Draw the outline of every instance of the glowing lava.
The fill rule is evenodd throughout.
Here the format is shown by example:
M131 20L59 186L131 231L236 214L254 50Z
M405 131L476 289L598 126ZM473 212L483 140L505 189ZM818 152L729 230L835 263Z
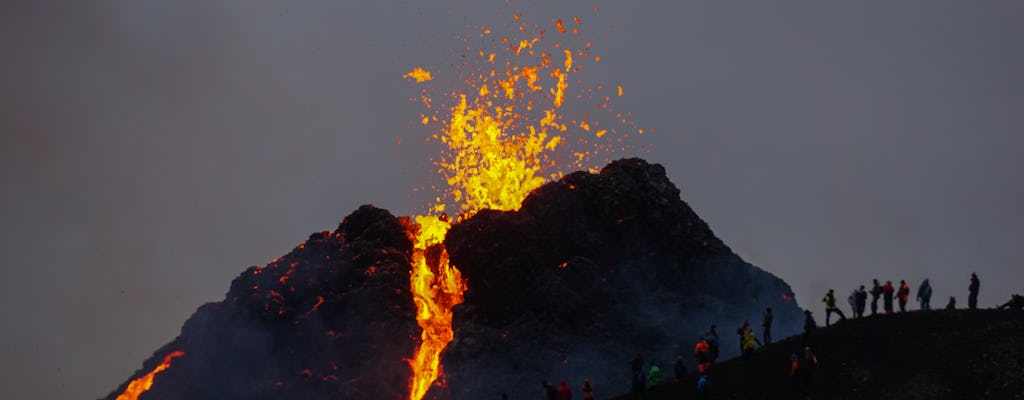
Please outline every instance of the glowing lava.
M602 124L585 113L567 118L562 108L568 99L597 99L596 110L612 113L608 107L609 95L601 96L591 88L574 95L568 92L572 75L581 71L578 62L591 58L590 43L578 40L579 27L567 31L561 20L553 21L557 36L570 40L558 41L546 37L547 29L520 21L517 13L511 31L525 38L493 37L491 28L481 26L478 43L465 39L468 61L459 67L457 89L436 97L426 88L419 99L430 114L420 114L420 121L437 129L432 139L442 145L442 155L433 162L445 183L429 210L434 216L417 216L409 232L415 244L412 262L411 286L417 310L417 320L422 330L421 343L410 363L413 373L410 383L410 400L420 400L443 373L439 355L453 338L452 307L462 302L466 284L457 268L449 263L443 242L450 225L446 212L456 212L460 221L483 209L517 210L530 191L563 174L559 168L580 168L595 152L613 153L608 145L623 140L616 129L597 129ZM557 162L554 151L565 143L563 136L577 128L604 141L590 149L577 149L572 152L571 163ZM418 67L403 76L417 83L437 82L428 70ZM620 114L613 114L615 123L632 124ZM573 145L587 145L588 141L581 136ZM581 19L574 16L573 20L578 27Z
M115 399L118 400L137 400L140 395L148 390L152 387L154 378L158 373L170 367L172 359L183 356L185 353L179 350L171 353L164 357L163 362L147 374L130 382L124 392Z

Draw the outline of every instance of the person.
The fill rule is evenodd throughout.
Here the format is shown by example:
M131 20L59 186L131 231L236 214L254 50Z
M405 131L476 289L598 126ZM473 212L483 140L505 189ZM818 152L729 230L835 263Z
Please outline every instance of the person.
M742 348L742 353L746 359L752 356L757 346L761 345L756 336L751 329L747 328L743 335Z
M583 394L583 400L593 400L594 398L593 389L591 384L589 380L585 378L581 390Z
M898 290L897 295L900 312L906 312L906 304L908 300L910 291L909 287L904 280L900 280L900 287Z
M768 307L765 312L763 316L763 320L762 324L763 328L763 337L765 345L772 343L771 331L773 319L772 308Z
M644 373L642 369L637 371L633 372L632 392L635 398L643 398L645 392L646 386L646 378Z
M893 301L894 289L890 281L886 281L886 284L882 287L882 291L884 304L885 314L893 314Z
M549 381L545 380L542 383L545 393L545 398L548 400L557 400L557 391L554 387Z
M848 305L851 307L851 312L854 317L856 317L856 289L850 293L847 298Z
M855 293L855 297L857 312L855 317L860 318L864 316L866 304L867 294L864 285L860 285L859 289Z
M801 364L801 368L804 382L804 386L809 388L813 382L813 377L818 361L810 347L806 346L804 350L804 358Z
M804 338L805 342L809 341L811 334L815 331L817 326L815 321L810 310L804 310L805 317L804 330Z
M873 279L873 287L870 293L872 297L871 310L872 314L870 315L875 315L877 312L877 305L879 298L883 291L883 290L877 279Z
M698 368L698 373L705 373L710 366L710 361L711 357L710 352L710 346L705 338L701 338L695 346L694 353Z
M636 353L634 357L630 363L632 372L635 374L636 372L641 371L645 363L640 353Z
M707 342L709 346L710 360L710 365L715 365L716 362L719 355L719 336L717 332L716 325L712 324L708 333L704 337Z
M654 387L660 383L660 368L656 365L654 361L651 361L650 366L648 377L648 387Z
M945 307L945 310L955 310L956 306L956 300L954 296L950 296L950 300L949 301Z
M674 382L678 383L683 382L688 371L682 356L679 356L674 366Z
M695 397L699 400L702 400L710 398L710 387L708 374L705 373L700 375L697 381L697 388L696 392L697 396Z
M563 379L560 386L557 390L557 395L556 400L572 400L572 395L571 390L568 386L567 382Z
M845 316L835 303L836 301L833 289L829 289L828 293L827 293L823 299L826 305L826 326L830 326L830 317L833 312L837 313L841 320L845 320Z
M736 332L739 337L739 342L740 352L742 355L743 349L743 341L745 332L750 329L748 320L744 320L743 324L737 328Z
M930 310L930 300L932 293L932 289L929 282L929 279L926 278L920 285L916 297L922 311L926 311Z
M1013 294L1010 300L1002 305L997 307L998 310L1009 309L1024 309L1024 296Z
M977 309L977 300L978 294L980 287L980 282L976 274L977 273L972 272L971 277L969 288L968 308L971 310Z
M790 378L791 390L794 395L798 393L800 384L800 362L798 357L795 353L791 353L790 362Z

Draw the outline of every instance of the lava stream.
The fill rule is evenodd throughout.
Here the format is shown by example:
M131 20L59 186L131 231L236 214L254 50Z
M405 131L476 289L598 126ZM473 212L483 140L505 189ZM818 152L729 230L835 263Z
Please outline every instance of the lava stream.
M180 350L171 353L164 357L163 362L147 374L130 382L128 386L124 392L115 399L118 400L137 400L140 395L148 390L152 387L155 375L170 367L172 359L179 357L184 356L184 352Z

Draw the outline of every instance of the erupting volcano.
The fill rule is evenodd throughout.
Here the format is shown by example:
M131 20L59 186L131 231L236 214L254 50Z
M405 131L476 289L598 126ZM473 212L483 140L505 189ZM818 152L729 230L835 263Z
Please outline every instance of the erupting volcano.
M499 27L479 27L477 33L463 38L467 59L453 74L453 91L434 92L438 73L416 66L404 77L423 88L418 99L426 110L419 118L442 150L434 165L444 181L424 215L397 218L387 211L365 205L345 218L334 232L318 232L286 255L262 267L252 266L234 280L224 300L202 306L185 324L177 338L154 355L135 376L107 397L152 399L369 398L400 399L494 397L504 391L523 399L542 378L583 374L610 387L622 385L621 364L631 353L678 354L710 323L748 319L765 306L775 307L781 335L794 330L800 318L789 285L734 255L688 207L661 167L636 158L614 161L598 171L593 167L629 145L622 140L644 132L610 106L611 98L622 95L622 87L573 87L583 80L572 78L589 62L600 62L581 35L581 17L541 24L527 23L518 13ZM596 113L565 110L575 100ZM475 375L487 369L488 380Z

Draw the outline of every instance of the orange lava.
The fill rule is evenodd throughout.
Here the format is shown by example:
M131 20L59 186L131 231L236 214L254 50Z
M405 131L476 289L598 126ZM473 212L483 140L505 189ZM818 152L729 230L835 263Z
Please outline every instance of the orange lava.
M154 378L158 373L170 367L171 362L173 358L184 356L185 352L179 350L171 353L164 357L163 362L147 374L130 382L128 386L124 392L115 399L118 400L137 400L140 395L148 390L152 387Z

